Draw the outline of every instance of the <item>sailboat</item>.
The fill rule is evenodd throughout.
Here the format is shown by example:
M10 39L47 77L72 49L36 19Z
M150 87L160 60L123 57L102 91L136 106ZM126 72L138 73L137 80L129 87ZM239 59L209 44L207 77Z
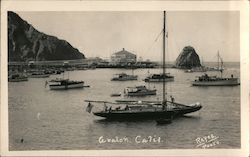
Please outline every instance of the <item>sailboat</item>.
M91 111L93 107L93 103L103 103L105 108L101 111L93 112L94 115L108 119L117 120L139 120L152 119L156 120L161 119L167 119L179 116L197 111L201 109L202 108L201 104L197 102L192 105L186 105L175 102L173 98L169 102L166 98L165 80L164 82L163 80L163 100L161 101L138 101L122 102L118 103L116 102L98 101L84 100L89 103L88 104L86 110L87 112L91 113ZM165 74L165 41L166 37L165 24L166 19L165 21L166 12L164 11L163 34L163 74ZM113 109L111 105L119 105L119 106Z
M224 70L223 65L223 61L221 56L220 55L219 50L217 53L217 66L215 67L207 67L207 70L210 71L220 71Z
M231 77L226 77L228 78L222 77L224 68L223 67L223 63L222 59L219 54L219 51L218 53L218 67L214 70L219 71L220 71L220 77L214 76L209 76L209 75L205 73L204 75L198 77L198 79L195 79L192 83L193 86L235 86L240 85L239 80L238 78L233 76L233 74L231 74ZM220 63L221 60L221 65Z
M65 90L69 89L82 88L84 87L84 81L78 81L67 79L64 78L64 76L63 74L63 78L59 78L53 79L48 82L46 80L45 85L45 87L48 83L49 85L50 90ZM69 73L68 72L68 76L69 78Z

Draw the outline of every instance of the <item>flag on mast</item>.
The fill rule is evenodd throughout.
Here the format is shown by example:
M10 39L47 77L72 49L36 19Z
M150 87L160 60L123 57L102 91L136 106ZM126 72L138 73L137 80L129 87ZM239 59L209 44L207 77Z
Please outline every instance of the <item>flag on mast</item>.
M93 109L93 105L89 102L87 108L86 107L86 112L87 112L91 113L92 107Z

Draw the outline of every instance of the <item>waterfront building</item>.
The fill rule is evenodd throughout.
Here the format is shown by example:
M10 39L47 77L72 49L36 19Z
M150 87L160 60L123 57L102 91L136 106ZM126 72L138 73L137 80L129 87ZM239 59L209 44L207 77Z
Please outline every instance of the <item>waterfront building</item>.
M112 54L111 57L111 64L115 65L120 64L120 65L124 64L127 65L133 63L137 62L136 61L137 56L136 55L132 53L127 51L123 48L122 50Z

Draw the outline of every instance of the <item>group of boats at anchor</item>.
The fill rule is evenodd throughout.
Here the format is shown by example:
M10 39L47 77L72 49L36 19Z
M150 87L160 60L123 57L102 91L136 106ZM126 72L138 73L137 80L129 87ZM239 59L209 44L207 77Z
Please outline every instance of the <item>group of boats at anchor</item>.
M215 75L214 76L210 76L206 73L203 74L193 81L190 83L194 86L236 86L240 84L238 78L231 75L231 77L222 77L223 68L219 71L221 72L221 76L219 77ZM149 89L144 85L141 85L137 86L124 88L124 95L127 96L139 96L156 95L156 89ZM163 73L159 74L152 74L143 79L146 83L150 83L150 82L154 83L161 82L167 82L174 81L174 76L170 75L170 73L161 74ZM125 73L121 73L119 74L115 74L115 77L112 78L111 81L126 81L137 80L139 76L135 75L130 75ZM121 92L119 93L114 93L110 95L112 96L121 96Z
M166 38L165 22L166 13L164 10L163 23L163 28L162 32L163 42L163 70L162 75L153 75L144 81L153 81L158 80L158 81L162 80L163 86L163 97L162 101L130 101L114 102L90 100L85 100L88 104L86 110L87 112L91 113L93 107L93 103L104 103L104 109L100 111L93 112L94 115L105 118L111 120L137 120L154 119L159 124L165 123L169 123L174 117L180 116L200 110L202 107L200 103L196 103L192 105L186 105L175 102L173 98L171 102L166 99L166 94L165 83L166 79L165 60L165 42ZM120 105L112 109L113 104ZM137 89L145 89L144 87L140 87ZM162 78L159 76L163 76Z
M86 112L92 113L96 116L102 117L108 120L130 120L134 121L141 120L145 120L149 119L154 120L159 124L164 124L171 123L174 118L182 116L186 114L192 113L200 110L202 107L201 103L197 102L189 104L183 104L176 102L174 98L170 95L170 100L167 99L165 83L168 81L174 81L174 76L172 76L168 73L166 73L165 60L165 41L168 37L166 36L165 23L166 12L164 10L163 27L162 33L163 41L163 64L162 68L163 70L162 74L155 74L151 75L144 79L145 82L161 82L163 85L162 100L152 101L138 101L130 100L111 102L107 101L91 100L84 100L88 103L87 105ZM238 78L234 78L233 75L229 78L216 77L205 74L192 82L192 85L197 86L203 86L236 85L240 84L233 81L237 80L238 82ZM113 81L119 81L136 80L139 78L133 75L131 76L123 73L117 75L117 77L110 79ZM95 111L92 112L92 107L93 109L95 103L102 103L104 106L103 110ZM135 91L132 90L131 94L137 93L139 91L144 91L148 92L145 86L136 86ZM114 104L116 106L113 108ZM151 92L154 94L154 91Z
M156 95L156 89L150 89L148 88L144 85L140 85L138 86L130 87L126 87L124 90L124 95L127 96L143 96L152 95ZM174 76L171 76L170 73L165 73L167 74L152 74L148 76L143 80L146 82L155 82L172 81L174 80ZM110 80L113 81L126 81L137 80L138 78L138 76L136 75L130 75L125 73L121 73L119 74L115 74L115 76ZM119 96L121 96L121 92L119 93L115 93L111 94L112 97Z
M108 120L116 120L120 121L125 120L125 121L129 120L136 121L152 119L155 120L158 125L167 124L171 123L174 118L182 116L186 114L192 113L200 110L202 107L201 103L197 102L188 105L179 103L175 101L174 97L170 96L169 101L165 95L165 89L163 92L163 101L156 100L158 101L147 101L125 100L116 100L115 102L92 100L85 100L88 104L86 110L87 112L92 113L96 116L102 117ZM230 78L214 77L204 74L191 83L195 86L197 85L206 86L215 86L222 85L220 86L231 85L238 85L240 84L233 81L239 79L232 76ZM124 91L124 96L137 96L156 95L156 89L148 89L143 84L139 86L131 87L127 87ZM144 79L145 82L160 82L164 83L167 81L174 81L174 76L172 76L168 73L169 74L153 74L149 76ZM128 75L124 73L115 76L120 76L124 77L120 79L114 78L110 79L113 81L124 81L135 80L132 78L138 77L134 75ZM93 106L94 107L93 103L100 103L104 105L103 110L99 111L92 111ZM114 96L120 96L120 94L114 94ZM157 75L157 79L155 78Z
M17 82L28 81L28 78L47 78L52 74L60 74L64 72L64 70L39 70L35 69L37 70L31 70L23 72L9 72L8 78L8 82Z
M88 85L84 85L84 81L78 81L67 79L63 78L59 78L53 79L49 81L46 80L45 82L45 86L46 88L48 84L50 86L48 87L52 90L62 90L73 89L78 88L89 87ZM42 70L38 71L39 70L35 71L31 72L33 73L14 73L8 76L8 81L11 82L17 82L28 81L28 78L48 78L51 74L51 73L46 72ZM62 73L57 71L53 74L60 74ZM63 70L62 72L64 72Z
M170 95L170 100L167 99L165 83L169 81L174 81L174 76L170 75L170 73L166 73L165 60L165 41L167 37L166 35L165 24L166 20L165 19L166 13L164 10L164 18L162 35L163 37L163 64L162 68L163 72L159 74L152 74L148 76L143 80L146 82L159 82L163 84L162 100L150 101L132 101L128 100L124 101L109 102L109 101L89 100L85 100L88 104L86 110L87 112L92 113L97 116L102 117L107 119L118 120L137 120L154 119L159 124L170 123L173 118L185 115L186 114L195 112L200 110L202 107L201 103L197 102L190 104L183 104L176 102L174 98ZM228 78L223 78L222 75L223 69L218 70L221 72L221 77L213 76L209 76L206 74L199 76L196 80L192 81L192 86L232 86L239 85L238 79L232 75ZM75 81L68 79L61 78L57 78L45 82L45 88L48 84L51 90L64 90L77 88L90 87L85 85L84 86L84 81ZM156 89L149 89L144 85L141 85L133 87L128 87L124 89L124 95L129 96L137 96L156 95ZM121 73L115 75L110 81L123 81L138 80L138 75L129 75L125 73ZM104 110L92 112L93 104L96 103L102 103L104 106ZM14 80L18 78L21 81L26 81L26 76L20 75L13 75L10 77L9 75L9 82L12 78ZM110 96L120 96L122 93L115 93ZM35 74L30 77L35 77L40 76ZM117 107L112 107L115 105Z
M45 78L50 76L50 74L47 74L41 71L36 71L38 72L28 73L20 72L16 72L12 74L11 73L8 77L8 82L17 82L28 81L28 78Z

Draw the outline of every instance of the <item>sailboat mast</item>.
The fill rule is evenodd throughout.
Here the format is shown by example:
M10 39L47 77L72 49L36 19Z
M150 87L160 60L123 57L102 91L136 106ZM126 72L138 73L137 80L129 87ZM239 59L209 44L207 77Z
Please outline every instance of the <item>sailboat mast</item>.
M165 85L165 74L166 76L165 72L166 74L165 69L165 40L166 36L165 38L166 32L165 26L166 27L165 25L166 21L165 17L166 15L166 11L164 11L164 18L163 22L164 20L163 25L163 104L164 106L166 102L165 93L166 92Z
M222 69L222 63L220 64L220 60L221 60L220 54L219 54L219 51L218 51L218 69L220 72L221 73L221 78L222 78L222 72L223 72L223 69ZM222 62L222 61L221 62Z
M219 52L218 50L217 55L218 63L217 61L218 66L218 70L220 70L220 69L219 56Z

